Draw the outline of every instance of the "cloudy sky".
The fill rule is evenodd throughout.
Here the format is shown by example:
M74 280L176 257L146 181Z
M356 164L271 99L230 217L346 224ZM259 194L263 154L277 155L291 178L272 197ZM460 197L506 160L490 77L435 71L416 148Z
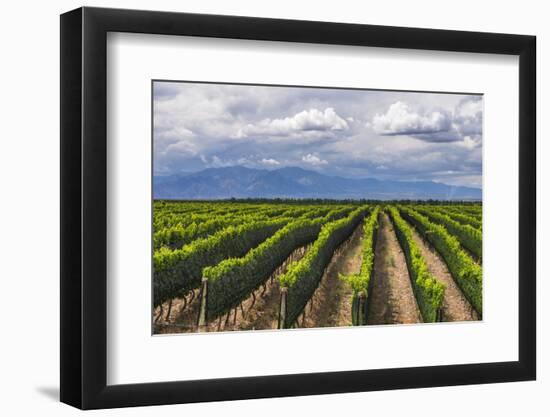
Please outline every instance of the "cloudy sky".
M275 169L287 166L296 166L326 174L352 178L371 177L406 181L431 180L448 184L481 187L482 159L482 96L468 95L359 90L277 87L167 82L155 82L153 87L154 141L154 175L166 175L198 171L202 169L240 165L252 168Z

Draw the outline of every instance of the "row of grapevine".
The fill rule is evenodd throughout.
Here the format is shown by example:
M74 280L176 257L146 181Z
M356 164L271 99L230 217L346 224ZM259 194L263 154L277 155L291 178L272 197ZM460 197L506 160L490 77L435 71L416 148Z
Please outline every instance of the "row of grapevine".
M457 203L459 204L442 204L438 205L428 204L431 206L435 206L439 207L455 209L456 208L461 210L462 211L474 213L481 213L482 209L482 207L481 203L475 204L463 204Z
M306 207L279 208L275 209L262 207L251 211L247 209L240 212L233 212L222 216L218 215L212 215L202 218L194 218L192 223L188 223L179 222L175 225L170 227L164 227L154 233L153 238L153 247L155 251L164 245L172 249L177 249L197 239L206 237L224 228L254 221L263 220L274 217L305 218L311 218L322 217L332 210L338 209L340 207ZM351 208L344 207L344 208L351 212Z
M199 209L195 212L187 213L169 212L156 214L153 221L153 227L155 231L159 231L163 229L179 225L185 227L195 223L202 223L215 218L228 218L232 216L241 216L249 214L263 214L267 217L283 216L283 213L289 209L285 207L250 206L242 207L229 207L222 205L215 206L209 211L205 209Z
M435 322L439 320L444 296L445 286L440 282L429 272L428 267L416 243L413 238L413 233L410 226L405 222L396 208L392 206L387 209L395 228L397 237L405 256L414 294L424 322Z
M279 217L297 217L309 212L323 212L326 214L331 209L343 206L314 206L304 205L300 206L292 205L242 205L238 207L230 206L226 203L217 203L213 204L201 203L203 205L193 205L194 211L181 211L169 209L164 209L154 213L153 228L156 234L160 232L170 234L165 229L175 228L184 229L191 226L201 224L216 219L231 219L237 216L250 215L248 216ZM167 245L166 241L166 237L161 237L161 245Z
M210 321L226 313L249 297L251 293L268 280L271 276L295 250L315 240L319 233L323 224L343 216L347 212L342 210L336 210L331 212L325 217L312 220L305 218L299 219L288 224L258 246L247 253L244 257L226 259L215 266L203 268L203 279L207 279L208 291L206 301L205 321Z
M374 271L375 250L381 211L388 214L406 261L409 276L399 273L399 279L411 280L413 293L424 322L440 321L446 286L428 268L428 263L436 260L424 259L414 231L416 229L442 257L454 280L481 317L482 311L482 268L476 261L482 259L482 212L480 204L421 204L413 202L364 205L337 202L333 204L282 201L275 203L256 201L154 201L153 268L153 295L155 326L163 333L170 325L196 331L197 307L199 307L199 323L208 324L219 318L218 331L223 317L235 309L232 328L268 328L267 323L276 313L272 300L279 286L281 290L279 328L293 327L316 291L330 263L343 252L346 260L354 258L352 263L345 262L346 268L359 262L358 251L362 254L361 268L346 275L337 275L340 262L332 269L325 287L329 290L339 278L345 283L346 298L325 299L324 307L333 311L348 307L351 296L351 325L363 325L367 323L369 307L374 317L385 308L383 298L391 296L382 292L381 304L370 306ZM326 325L324 312L316 304L301 326ZM361 247L355 239L349 252L343 244L355 230L362 233ZM256 303L258 291L263 286L262 299L267 293L266 303ZM349 313L337 317L339 325L343 325L349 318ZM243 322L237 322L237 309L239 305L243 313ZM393 233L385 221L382 233ZM198 327L204 330L213 330L214 326ZM392 252L397 249L392 242ZM191 291L201 287L201 292ZM407 302L406 311L412 306ZM224 329L229 325L226 318ZM270 279L273 287L267 286Z
M426 217L414 210L408 207L400 207L399 210L405 219L412 223L417 229L432 245L441 255L445 261L451 274L462 291L480 316L482 315L482 271L481 266L474 262L472 258L463 250L458 240L447 231L443 226L433 223Z
M463 213L472 215L477 217L482 215L482 206L480 205L449 205L448 208L459 211Z
M164 246L174 249L180 248L194 240L206 237L224 228L241 224L248 223L255 220L264 220L266 216L261 214L253 215L240 215L232 215L215 217L203 222L194 222L186 226L179 223L171 227L166 227L156 232L153 236L153 247L156 250Z
M362 261L360 270L357 274L349 275L339 275L340 279L344 280L352 288L352 325L361 325L366 324L369 300L371 290L372 276L374 272L374 266L376 239L379 224L378 219L380 212L380 208L376 206L365 221L363 227L362 256Z
M337 247L345 241L352 233L364 217L367 208L361 207L352 212L345 218L328 223L323 226L318 237L302 259L290 265L289 269L279 279L282 291L279 328L288 328L292 326L315 291Z
M481 220L482 216L482 210L481 206L468 206L454 205L444 206L447 210L467 215L478 219Z
M449 216L447 215L432 209L418 206L414 209L429 218L433 222L444 226L448 231L451 234L457 238L463 247L472 252L481 262L482 256L482 234L480 230L468 225L464 225L454 220Z
M437 206L441 209L464 214L481 219L483 212L481 206L473 205L447 205L443 206Z
M469 225L477 229L482 230L482 220L475 215L468 212L464 212L450 208L444 208L432 206L431 209L447 215L456 221L464 225Z
M153 256L154 274L153 284L154 294L154 306L158 305L170 299L183 295L192 289L197 288L201 282L203 267L214 265L227 258L244 256L250 249L255 247L287 224L292 219L286 218L279 218L274 220L262 221L257 221L227 228L206 238L197 240L177 250L173 250L163 247L156 251Z

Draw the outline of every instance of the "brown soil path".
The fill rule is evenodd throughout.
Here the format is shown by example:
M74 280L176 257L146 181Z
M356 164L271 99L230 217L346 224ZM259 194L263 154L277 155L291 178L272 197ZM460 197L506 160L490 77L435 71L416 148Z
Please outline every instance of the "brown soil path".
M413 237L421 251L430 272L434 277L446 286L442 310L442 321L448 322L453 321L467 321L480 320L477 313L468 301L454 280L446 264L434 248L420 236L420 235L413 227Z
M352 292L350 287L339 278L339 274L349 275L359 272L362 260L362 235L363 223L361 222L347 241L338 248L329 265L318 287L310 301L304 310L304 314L298 320L298 327L303 328L333 327L352 326L351 308Z
M371 293L369 297L369 309L367 325L386 324L420 323L422 319L414 295L404 255L398 241L392 224L386 213L381 213L379 220L379 227L375 252L374 273Z

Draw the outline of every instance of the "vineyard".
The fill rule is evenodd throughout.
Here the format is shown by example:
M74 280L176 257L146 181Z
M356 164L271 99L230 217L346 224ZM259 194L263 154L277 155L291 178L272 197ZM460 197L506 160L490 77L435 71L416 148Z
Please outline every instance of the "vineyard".
M153 333L171 333L351 326L387 324L481 320L482 315L482 205L477 203L391 203L305 200L211 201L207 202L156 200L153 207Z

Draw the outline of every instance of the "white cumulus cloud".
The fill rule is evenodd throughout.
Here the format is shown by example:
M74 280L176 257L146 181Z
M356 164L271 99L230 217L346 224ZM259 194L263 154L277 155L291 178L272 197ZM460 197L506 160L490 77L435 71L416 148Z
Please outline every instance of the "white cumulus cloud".
M440 110L422 113L412 110L407 103L397 101L390 106L385 114L377 114L373 117L372 124L373 129L378 133L384 135L412 135L434 133L447 131L451 128L452 122L451 113Z
M340 131L348 129L348 123L335 112L333 108L327 108L323 111L314 108L297 113L293 116L280 119L264 119L256 124L248 124L239 130L237 137L245 137L253 135L258 136L290 136L297 133L304 132L323 132Z
M307 155L302 156L302 161L311 165L316 166L329 164L326 160L322 159L315 155L311 154L307 154Z
M280 165L280 162L275 159L271 158L263 158L260 162L265 165L274 166Z

